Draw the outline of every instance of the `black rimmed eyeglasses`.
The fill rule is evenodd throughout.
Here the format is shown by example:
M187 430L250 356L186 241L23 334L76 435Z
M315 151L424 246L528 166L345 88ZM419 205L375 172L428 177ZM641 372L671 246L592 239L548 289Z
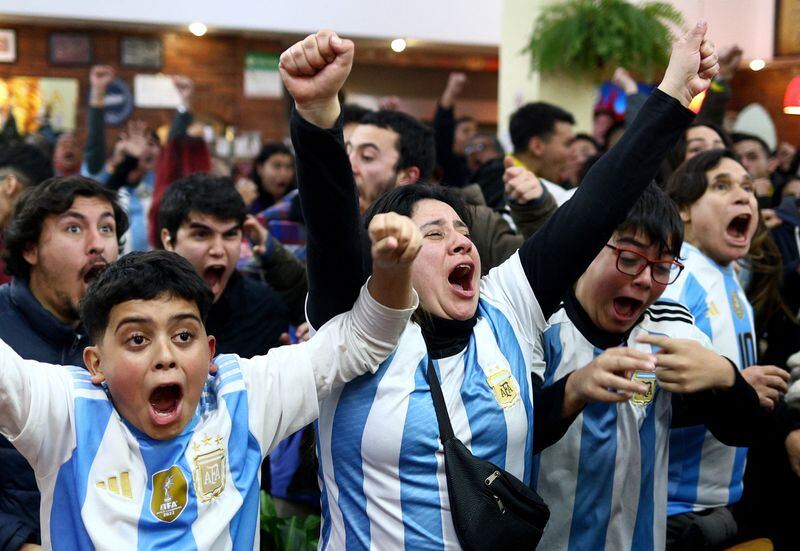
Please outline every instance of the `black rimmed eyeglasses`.
M665 260L651 259L635 250L616 246L610 244L606 244L607 247L615 251L617 255L616 267L618 271L628 276L635 277L642 273L649 266L651 266L651 278L656 282L664 285L668 285L674 282L678 277L684 268L683 264L674 260Z

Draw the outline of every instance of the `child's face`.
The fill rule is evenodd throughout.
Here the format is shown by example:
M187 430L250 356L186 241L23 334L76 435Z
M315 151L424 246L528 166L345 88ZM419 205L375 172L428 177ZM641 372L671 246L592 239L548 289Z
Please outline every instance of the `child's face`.
M617 270L618 252L605 246L578 281L576 288L576 295L581 305L597 327L612 333L623 333L630 329L638 320L642 313L656 301L666 289L666 285L653 280L651 275L653 267L649 266L636 276L627 275ZM615 234L609 241L611 245L635 251L651 259L670 261L674 259L668 251L658 250L657 244L652 244L649 238L641 232L627 231Z
M210 370L215 347L214 337L207 336L196 304L181 298L162 296L155 299L126 301L112 308L104 335L98 345L85 348L84 359L96 384L106 381L113 402L120 415L150 437L159 440L173 438L181 433L193 416Z
M706 191L695 203L682 209L681 215L686 227L686 240L717 263L724 266L746 255L757 226L758 218L758 206L751 177L742 165L731 159L723 158L717 166L706 173L708 184Z

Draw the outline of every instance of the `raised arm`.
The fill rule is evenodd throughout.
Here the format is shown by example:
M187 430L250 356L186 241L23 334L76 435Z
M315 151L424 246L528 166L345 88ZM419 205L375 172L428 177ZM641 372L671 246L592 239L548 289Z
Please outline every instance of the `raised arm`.
M281 55L280 70L284 84L296 102L290 126L296 156L299 196L307 230L307 261L309 284L307 315L312 326L319 327L334 316L350 309L358 296L359 290L367 275L363 244L364 235L359 212L356 189L339 122L340 108L337 96L352 67L354 48L352 41L341 39L330 31L320 31L289 48Z
M694 117L687 107L693 96L707 88L718 67L713 45L706 38L706 24L700 23L675 44L664 79L620 141L593 166L573 198L560 207L543 227L520 248L520 256L525 273L546 318L553 313L563 295L589 265L655 175L661 162Z
M112 67L105 65L96 65L90 69L90 91L89 108L87 114L87 139L84 151L84 161L87 171L91 176L100 173L104 166L106 161L105 122L105 97L108 86L114 78L114 72Z

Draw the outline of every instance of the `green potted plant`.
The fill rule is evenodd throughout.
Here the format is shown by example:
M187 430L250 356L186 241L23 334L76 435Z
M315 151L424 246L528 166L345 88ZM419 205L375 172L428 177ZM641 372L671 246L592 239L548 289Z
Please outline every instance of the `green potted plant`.
M531 60L531 69L539 72L592 80L596 82L609 78L617 66L623 66L649 80L667 64L673 37L669 24L682 25L683 15L671 5L664 2L633 4L625 0L568 0L543 8L535 23L533 32L526 48Z

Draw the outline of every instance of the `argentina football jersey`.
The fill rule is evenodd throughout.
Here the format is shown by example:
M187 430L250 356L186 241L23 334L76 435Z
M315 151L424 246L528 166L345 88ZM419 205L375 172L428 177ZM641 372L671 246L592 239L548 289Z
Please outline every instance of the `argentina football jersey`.
M538 548L550 550L572 550L665 549L668 445L671 416L671 393L661 389L653 378L649 394L618 403L591 403L586 406L561 440L541 452L536 461L535 488L550 507L551 517ZM606 349L616 346L627 346L647 352L656 352L650 346L635 342L637 337L648 334L697 340L708 346L708 340L692 323L692 317L683 306L659 300L646 310L640 322L623 338L598 331L589 321L583 321L577 300L572 296L549 320L550 325L542 336L539 358L533 371L543 379L546 386L585 366Z
M355 379L320 403L320 416L317 427L322 499L321 549L384 549L387 542L393 542L390 548L411 550L460 549L453 525L438 427L426 375L427 351L419 324L409 323L395 352L381 365L376 374ZM477 321L465 347L442 358L433 358L455 435L478 456L491 461L529 485L532 480L533 438L533 401L530 374L534 338L544 327L543 316L522 268L517 253L482 279Z
M664 295L685 305L692 313L699 328L709 337L716 352L734 362L740 371L756 362L756 343L752 309L736 276L733 265L719 266L691 244L684 243L681 252L686 268L675 283L668 287ZM719 442L703 425L672 430L670 441L669 494L668 515L672 515L735 503L741 496L747 449L727 446Z

